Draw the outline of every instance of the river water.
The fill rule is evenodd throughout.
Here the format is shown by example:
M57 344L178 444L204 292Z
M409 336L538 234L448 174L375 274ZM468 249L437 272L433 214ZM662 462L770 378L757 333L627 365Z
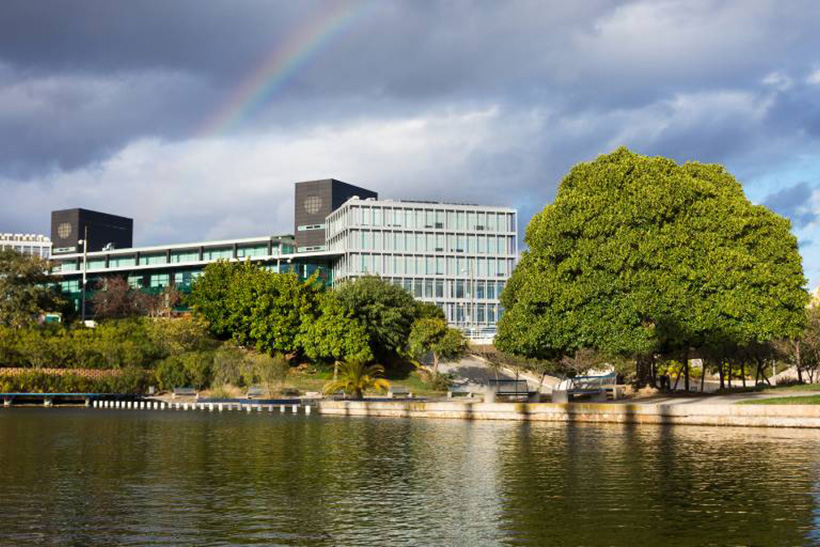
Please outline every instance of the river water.
M14 408L0 410L0 545L270 545L579 545L680 546L727 545L820 545L820 432L794 430L494 422L330 417L260 413Z

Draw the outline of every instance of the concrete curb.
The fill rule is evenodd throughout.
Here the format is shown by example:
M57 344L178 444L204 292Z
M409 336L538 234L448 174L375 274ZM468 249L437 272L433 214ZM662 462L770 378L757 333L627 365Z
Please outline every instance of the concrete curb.
M467 402L381 401L321 401L318 410L321 415L395 417L414 418L438 418L472 420L506 420L550 422L597 423L617 423L762 427L820 428L820 405L731 405L688 404L572 403L566 404L544 403L489 403Z

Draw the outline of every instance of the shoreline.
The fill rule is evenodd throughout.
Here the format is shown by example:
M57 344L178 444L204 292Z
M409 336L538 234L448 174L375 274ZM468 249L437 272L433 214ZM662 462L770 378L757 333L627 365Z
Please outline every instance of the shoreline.
M548 422L680 425L784 428L820 429L820 405L760 405L633 403L503 403L400 401L321 401L318 405L318 414L330 416L355 416L405 418L434 418L472 420L494 420Z

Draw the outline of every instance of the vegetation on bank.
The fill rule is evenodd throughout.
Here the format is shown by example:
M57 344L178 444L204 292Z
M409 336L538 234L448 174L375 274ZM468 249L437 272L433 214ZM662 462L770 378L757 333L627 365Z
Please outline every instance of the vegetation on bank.
M63 301L54 287L40 286L44 280L35 274L16 285L20 294L10 301L31 303L23 295L43 292L36 306L21 307L14 316L0 323L0 366L29 368L35 371L46 368L128 370L119 376L125 384L99 385L100 390L124 389L141 390L151 384L167 391L181 385L225 393L253 385L264 385L270 394L287 390L288 380L307 375L296 371L298 365L308 364L312 369L333 374L324 383L355 396L388 388L388 378L408 378L408 364L432 354L434 363L462 356L467 346L463 334L447 326L440 308L417 301L402 288L375 277L365 277L328 291L315 277L303 281L293 274L276 274L250 262L219 262L209 265L195 283L186 303L194 313L175 317L179 295L170 290L145 300L122 279L111 278L100 284L92 300L98 325L92 329L71 320L55 325L38 324L38 316ZM91 389L92 379L41 372L23 377L0 377L8 388L41 391ZM417 377L430 381L436 370L421 366ZM30 259L15 254L9 262L18 267ZM145 381L135 382L136 370ZM44 265L31 258L38 268Z

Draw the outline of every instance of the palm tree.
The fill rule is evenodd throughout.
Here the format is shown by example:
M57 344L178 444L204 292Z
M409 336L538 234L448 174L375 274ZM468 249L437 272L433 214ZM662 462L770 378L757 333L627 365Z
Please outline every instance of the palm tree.
M324 389L325 394L330 394L341 390L349 394L353 394L353 399L362 399L364 391L372 389L385 390L389 388L389 382L381 377L384 373L384 366L377 364L368 365L365 361L349 360L338 363L338 373L334 379L325 384Z

